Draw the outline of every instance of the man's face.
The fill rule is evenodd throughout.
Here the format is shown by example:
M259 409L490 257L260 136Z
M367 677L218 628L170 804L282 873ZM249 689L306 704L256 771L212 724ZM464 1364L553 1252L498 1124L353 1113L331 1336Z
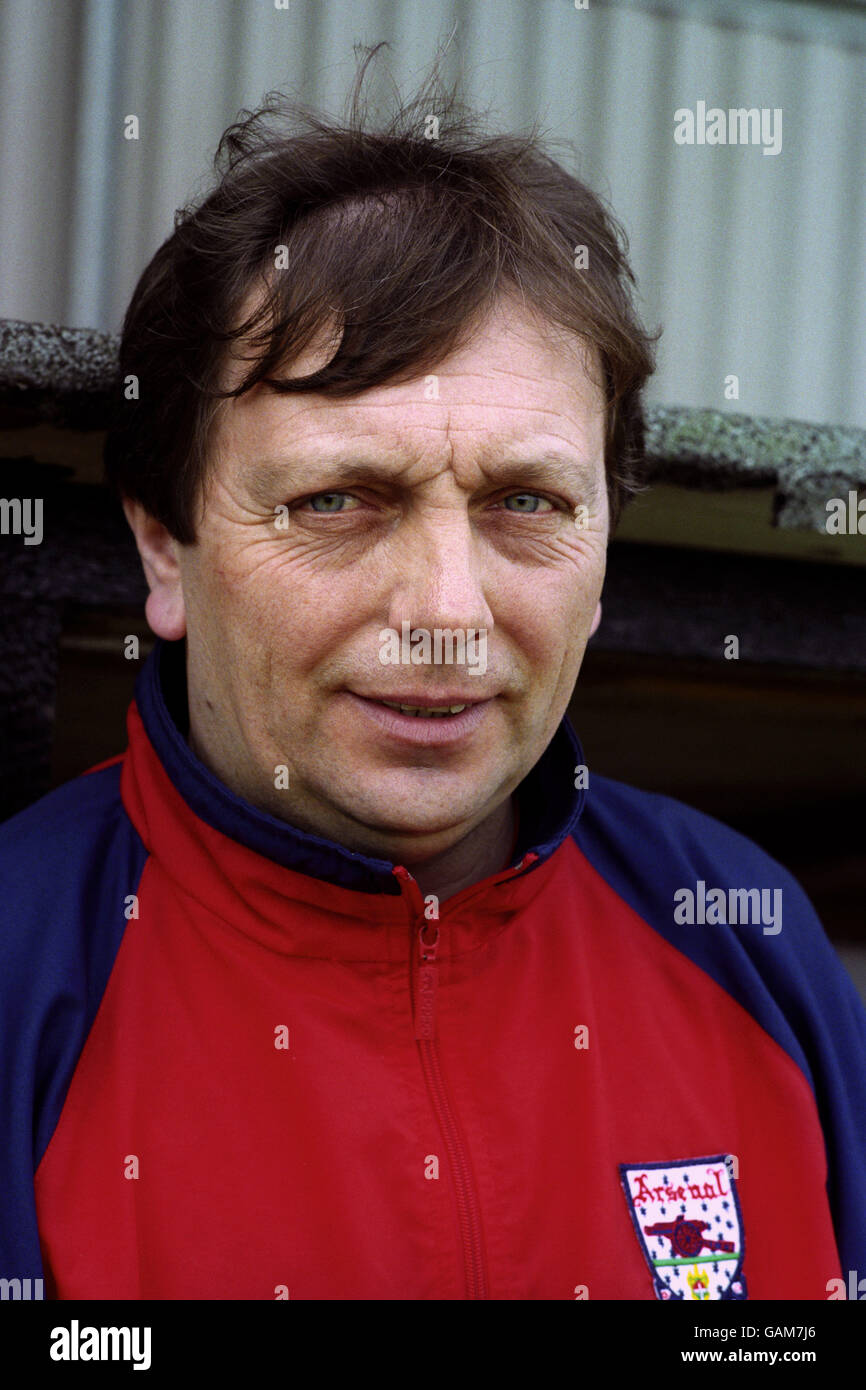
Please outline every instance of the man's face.
M337 400L314 394L282 396L261 387L228 403L215 430L213 466L195 546L179 547L176 607L186 625L192 748L217 776L247 799L285 820L353 848L405 862L447 850L492 815L537 761L561 720L597 617L608 539L603 396L585 370L581 345L503 301L472 342L427 377ZM396 663L382 630L402 633L429 632L433 657L435 630L486 634L486 670L477 637L462 664L446 664L447 637L438 662ZM461 713L425 718L391 709L383 702L426 707L468 705ZM153 593L147 615L156 631L169 638L183 634L160 619L165 607ZM297 376L328 360L334 348L311 352L291 368Z

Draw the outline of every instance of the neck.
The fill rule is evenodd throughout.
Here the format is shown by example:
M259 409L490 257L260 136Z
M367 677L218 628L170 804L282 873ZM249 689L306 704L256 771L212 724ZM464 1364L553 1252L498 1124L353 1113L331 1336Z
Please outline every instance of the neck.
M455 843L435 854L419 855L388 842L388 838L378 833L374 839L368 835L343 834L306 817L299 806L288 812L282 799L275 805L257 799L254 793L229 781L225 774L208 756L207 752L190 727L186 741L194 755L218 777L251 802L304 832L323 836L353 851L391 860L408 868L425 896L435 894L441 903L470 885L503 869L513 851L517 824L513 795L509 797L478 825Z
M414 863L404 859L405 864L416 880L424 897L434 893L441 903L474 883L504 868L513 849L516 831L516 820L513 797L509 797L496 811L458 843L439 854Z

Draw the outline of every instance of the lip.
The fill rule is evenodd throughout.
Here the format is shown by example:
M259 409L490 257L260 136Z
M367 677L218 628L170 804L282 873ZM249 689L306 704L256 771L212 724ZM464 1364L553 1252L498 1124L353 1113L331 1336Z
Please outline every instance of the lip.
M479 700L476 695L471 701L452 694L442 697L427 692L421 697L417 693L410 696L403 692L384 697L391 701L408 705L435 707L453 704L466 704L467 708L457 714L439 718L426 718L404 714L381 703L379 697L362 696L348 690L346 694L360 715L393 740L408 745L428 747L451 746L467 739L479 727L495 697Z
M381 694L370 693L362 695L358 692L349 692L361 698L377 702L385 701L407 706L435 708L459 704L472 705L486 702L490 697L479 698L478 692L474 691L470 694L455 692L435 693L428 690L421 692L388 692Z

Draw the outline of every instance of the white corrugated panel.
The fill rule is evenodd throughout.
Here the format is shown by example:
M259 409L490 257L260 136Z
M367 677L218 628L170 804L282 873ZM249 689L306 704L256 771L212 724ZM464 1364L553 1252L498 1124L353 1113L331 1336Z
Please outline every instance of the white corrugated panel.
M390 66L400 86L411 86L453 28L445 74L463 72L469 98L492 109L500 125L523 127L538 115L547 134L572 142L572 167L611 201L629 234L645 319L664 326L653 399L866 426L866 13L856 7L719 0L591 1L586 11L565 0L294 0L284 10L265 0L8 0L0 8L0 316L117 328L137 275L171 227L174 210L207 184L212 154L222 130L242 105L254 105L268 88L287 87L312 104L338 111L354 71L353 43L391 42ZM701 102L720 107L782 108L782 152L768 157L757 146L679 146L673 141L674 111ZM140 140L124 140L123 119L133 113L140 120ZM739 377L740 399L725 401L726 375Z

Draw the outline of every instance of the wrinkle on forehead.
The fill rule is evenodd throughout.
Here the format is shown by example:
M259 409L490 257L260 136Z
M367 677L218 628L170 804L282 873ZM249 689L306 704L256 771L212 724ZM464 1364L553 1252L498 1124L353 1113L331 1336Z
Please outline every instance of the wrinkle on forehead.
M605 401L599 381L600 354L593 343L548 321L538 311L504 296L479 322L469 340L434 370L394 384L385 383L353 396L336 398L314 392L285 397L261 382L242 396L221 401L211 438L210 465L203 490L202 511L219 462L234 464L239 438L246 435L241 453L253 451L259 459L281 452L274 442L284 436L288 453L307 437L321 448L332 438L341 451L371 439L382 453L428 465L435 460L437 468L453 467L462 437L503 435L503 449L536 434L559 439L591 457L604 442ZM286 376L304 376L326 364L339 346L341 331L334 320L322 325L313 342L284 369ZM479 385L462 399L426 397L425 390L430 375ZM511 345L513 340L541 354L537 371L532 371ZM386 437L372 423L383 414L398 414ZM235 361L230 371L248 370L248 365ZM531 398L540 390L545 399Z

